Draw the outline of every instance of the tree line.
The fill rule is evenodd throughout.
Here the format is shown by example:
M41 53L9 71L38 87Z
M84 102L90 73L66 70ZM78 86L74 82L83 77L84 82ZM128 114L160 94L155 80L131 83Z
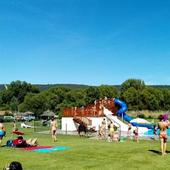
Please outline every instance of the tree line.
M89 104L94 103L95 100L100 99L105 97L112 98L119 98L127 103L128 107L128 110L152 110L150 111L159 110L166 110L164 111L170 110L170 89L166 88L166 86L163 88L157 88L145 85L144 81L139 79L128 79L119 86L104 85L98 86L87 86L87 88L70 88L62 86L61 87L57 86L46 90L41 90L36 86L26 82L20 81L14 81L9 84L6 88L0 91L0 110L10 110L14 112L19 111L21 112L30 111L34 112L37 116L41 115L44 111L49 110L53 111L61 117L64 107L80 107L85 106Z

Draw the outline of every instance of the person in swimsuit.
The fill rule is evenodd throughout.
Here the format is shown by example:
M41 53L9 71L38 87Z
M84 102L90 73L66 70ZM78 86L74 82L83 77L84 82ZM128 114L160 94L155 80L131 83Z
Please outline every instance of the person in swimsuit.
M58 125L57 127L57 122L55 118L56 117L52 117L51 120L51 132L52 138L54 142L57 141L56 135L57 129Z
M2 120L0 120L0 145L1 145L3 137L5 136L5 128L2 122Z
M109 134L111 139L111 141L113 141L114 137L114 125L112 121L110 124Z
M139 138L138 127L135 127L137 128L133 131L134 135L134 140L137 142L139 142Z
M101 130L103 139L107 138L106 137L106 121L104 117L103 120L101 124Z
M131 134L132 125L129 123L128 126L127 137L130 138Z
M13 131L17 131L18 130L15 119L13 122Z
M160 115L159 117L160 121L158 123L158 128L160 129L160 133L159 137L161 142L161 151L162 155L165 155L166 154L167 140L167 135L166 130L170 124L169 121L165 120L164 119L163 115Z
M157 136L157 127L158 126L154 125L154 131L153 129L154 133L154 140L156 140Z
M99 137L102 139L106 139L106 121L104 117L99 128Z

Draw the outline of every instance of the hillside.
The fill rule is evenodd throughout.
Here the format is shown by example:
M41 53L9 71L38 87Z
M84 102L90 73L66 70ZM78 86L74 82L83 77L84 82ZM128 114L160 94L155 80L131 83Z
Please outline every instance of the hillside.
M84 89L90 87L88 85L74 84L32 84L38 87L41 91L44 90L48 89L52 87L63 87L73 89ZM4 89L5 88L4 84L0 84L0 91Z
M63 87L73 89L84 89L90 87L88 85L74 84L45 84L47 85L39 84L35 84L35 86L37 86L40 90L44 90L48 89L52 87Z
M41 91L44 90L48 89L52 87L64 87L72 89L84 89L90 87L89 85L75 84L32 84L38 87ZM170 89L170 85L152 85L149 87L160 88L165 88ZM0 91L4 89L5 88L4 84L0 84ZM113 85L118 88L121 86L119 85Z

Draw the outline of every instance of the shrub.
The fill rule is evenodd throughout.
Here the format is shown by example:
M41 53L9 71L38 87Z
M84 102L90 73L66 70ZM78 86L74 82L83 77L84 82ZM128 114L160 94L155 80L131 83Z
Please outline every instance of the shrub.
M143 114L139 114L138 117L141 118L145 118L145 115Z

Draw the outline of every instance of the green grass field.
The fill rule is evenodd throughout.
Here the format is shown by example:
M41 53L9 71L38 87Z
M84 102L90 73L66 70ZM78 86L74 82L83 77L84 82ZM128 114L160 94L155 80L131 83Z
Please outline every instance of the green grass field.
M77 136L73 136L59 135L57 142L53 143L49 135L45 135L33 133L33 129L24 129L26 140L30 137L37 137L40 145L65 146L71 147L66 151L59 151L51 153L37 153L30 151L25 151L14 148L2 147L0 149L0 169L3 169L4 165L14 160L19 161L22 163L24 170L87 170L89 169L94 170L112 170L117 169L126 170L141 169L145 170L148 169L152 170L163 169L170 169L169 165L170 159L170 153L165 156L161 156L159 153L159 141L141 141L138 143L131 141L126 141L118 143L109 143L105 141L97 140L86 138L81 138ZM6 140L10 138L11 134L9 133L10 125L7 125L8 132L7 136L3 139L3 144L5 144ZM170 151L170 143L168 148Z

